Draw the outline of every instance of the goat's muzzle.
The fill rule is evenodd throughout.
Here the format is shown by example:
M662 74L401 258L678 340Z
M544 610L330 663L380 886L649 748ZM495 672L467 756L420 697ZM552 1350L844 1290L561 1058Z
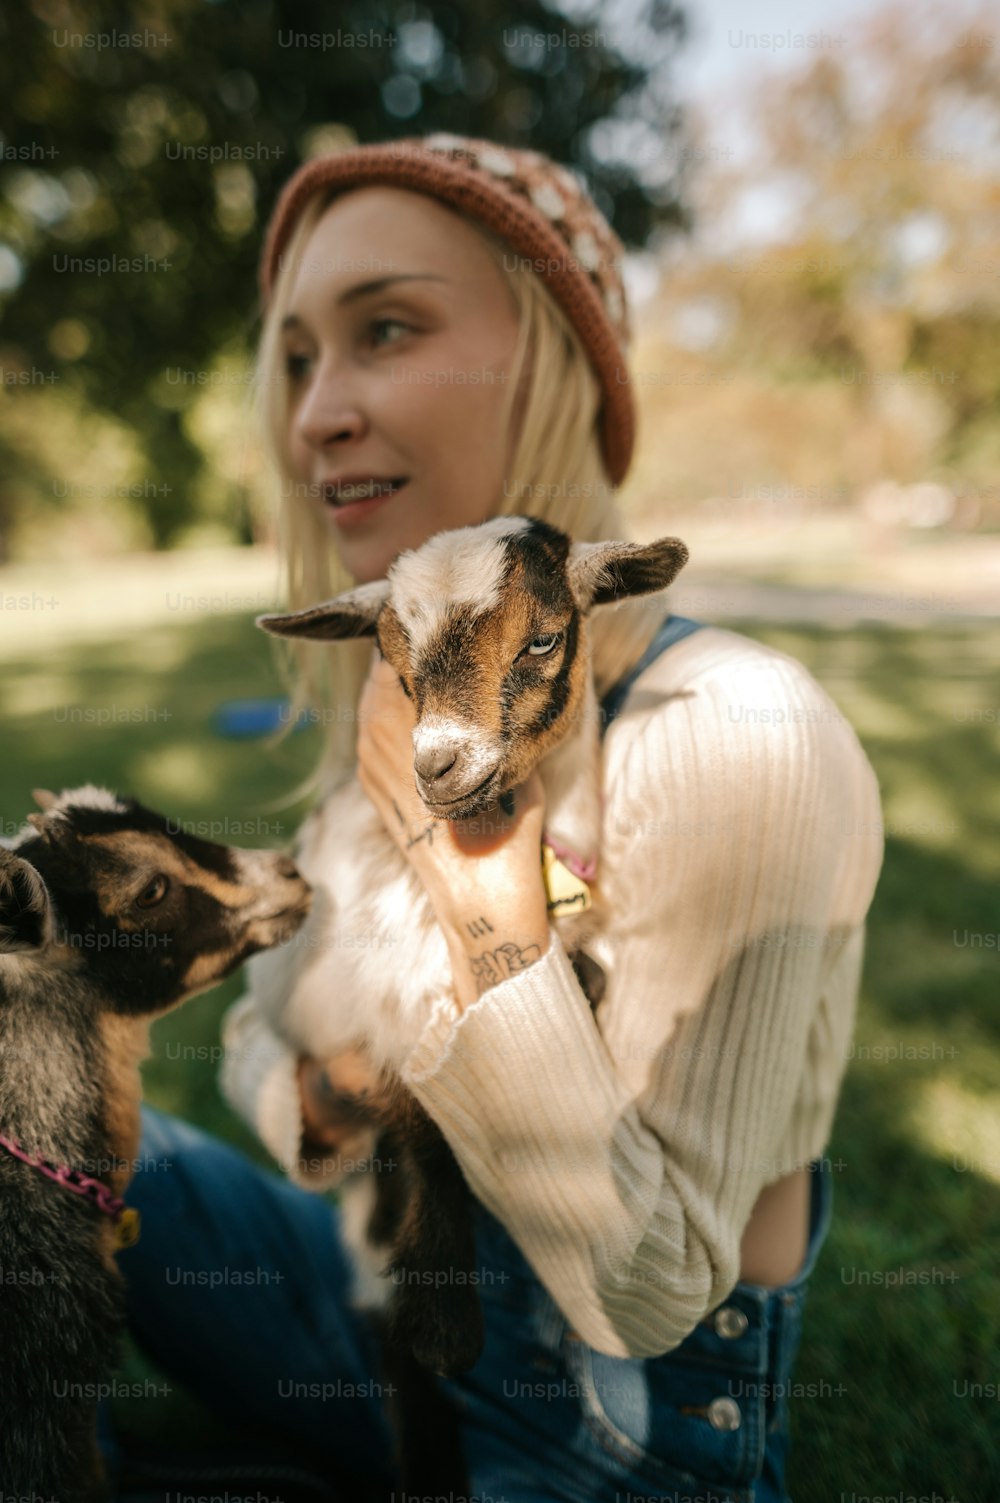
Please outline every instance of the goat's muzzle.
M488 738L470 733L468 727L434 718L418 724L414 731L414 773L417 790L429 813L448 818L461 818L484 807L499 791L502 759L498 745Z
M495 765L486 776L477 780L478 772L468 773L459 760L430 779L423 777L417 771L416 778L417 789L428 811L440 817L455 819L467 817L478 812L494 801L500 789L499 764Z

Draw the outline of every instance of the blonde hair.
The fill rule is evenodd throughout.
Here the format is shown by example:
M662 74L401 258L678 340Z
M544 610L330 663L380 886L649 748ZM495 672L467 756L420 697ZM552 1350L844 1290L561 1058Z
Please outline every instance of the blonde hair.
M466 219L480 235L509 284L521 323L501 420L518 423L509 472L495 514L522 514L550 522L578 541L628 538L602 457L597 426L601 397L599 384L575 329L538 276L486 227ZM307 242L332 195L321 190L303 207L281 261L261 334L254 376L254 402L265 458L281 488L278 512L278 540L286 581L288 609L297 610L345 591L356 583L339 561L320 509L297 502L286 459L288 408L280 333L295 276ZM357 705L372 656L371 640L335 643L303 642L279 644L291 656L283 659L292 703L285 734L291 730L300 711L309 710L328 728L323 755L311 778L298 793L329 790L350 775L355 759ZM590 629L595 687L599 696L640 657L667 609L650 611L648 601L627 601L595 611Z

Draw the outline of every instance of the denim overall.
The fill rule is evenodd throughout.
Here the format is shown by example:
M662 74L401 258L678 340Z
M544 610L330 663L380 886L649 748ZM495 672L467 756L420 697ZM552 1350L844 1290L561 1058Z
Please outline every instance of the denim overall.
M792 1281L773 1289L741 1281L677 1348L656 1359L612 1358L593 1350L578 1337L501 1224L477 1201L475 1219L479 1288L487 1334L483 1354L471 1372L439 1383L459 1414L471 1498L491 1503L787 1503L783 1472L788 1439L788 1387L799 1342L807 1282L829 1227L832 1197L829 1164L811 1163L810 1237L804 1263ZM341 1243L337 1205L255 1165L228 1145L173 1117L144 1106L140 1166L127 1195L144 1218L141 1240L120 1254L132 1332L163 1369L215 1410L273 1436L279 1430L298 1458L351 1473L387 1490L397 1487L372 1330L346 1302L351 1271ZM605 730L621 707L632 680L661 652L701 624L671 615L630 674L603 700ZM106 1406L102 1408L102 1444L114 1474L117 1453ZM266 1475L246 1460L248 1478Z

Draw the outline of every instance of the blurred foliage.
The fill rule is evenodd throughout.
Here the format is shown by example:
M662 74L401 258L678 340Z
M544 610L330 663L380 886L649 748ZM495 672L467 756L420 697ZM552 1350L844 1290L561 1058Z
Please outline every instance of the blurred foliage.
M637 6L574 4L570 15L531 0L486 0L427 8L406 0L343 0L335 8L310 0L147 0L129 9L90 0L33 0L0 12L0 362L8 409L21 404L0 435L0 559L19 513L33 501L58 505L68 489L51 465L61 448L47 436L76 410L117 440L117 459L101 469L97 499L142 519L149 541L167 545L198 515L203 452L185 419L204 387L180 381L180 371L204 382L220 349L247 355L256 317L256 268L264 226L281 185L302 159L334 145L446 130L537 148L585 173L592 192L627 244L644 245L656 228L682 221L680 123L668 77L685 24L675 0L644 0ZM69 258L112 265L112 271L76 270ZM245 496L232 503L250 533Z
M742 103L747 130L741 140L719 137L717 117L691 119L692 154L704 164L690 186L695 235L674 257L638 363L646 375L647 431L656 427L661 444L651 462L671 498L728 493L736 500L751 486L814 487L813 501L850 502L883 482L942 482L952 496L937 497L939 519L967 527L1000 522L1000 113L1000 40L994 7L979 17L938 6L893 7L849 20L846 45L815 53L800 67L776 71L760 66ZM887 516L906 504L885 487L870 503ZM927 491L913 502L929 526L935 498Z

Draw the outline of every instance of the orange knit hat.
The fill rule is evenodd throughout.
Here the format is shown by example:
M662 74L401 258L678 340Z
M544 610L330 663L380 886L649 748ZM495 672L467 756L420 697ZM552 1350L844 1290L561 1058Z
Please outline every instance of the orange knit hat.
M630 335L622 271L623 245L573 174L541 153L448 134L440 134L348 148L310 160L298 169L281 190L268 227L260 267L260 290L265 309L293 227L307 200L319 189L338 190L378 183L428 193L485 224L503 239L540 276L575 327L602 386L601 437L605 461L612 484L619 484L628 469L635 439L635 407L625 357Z

